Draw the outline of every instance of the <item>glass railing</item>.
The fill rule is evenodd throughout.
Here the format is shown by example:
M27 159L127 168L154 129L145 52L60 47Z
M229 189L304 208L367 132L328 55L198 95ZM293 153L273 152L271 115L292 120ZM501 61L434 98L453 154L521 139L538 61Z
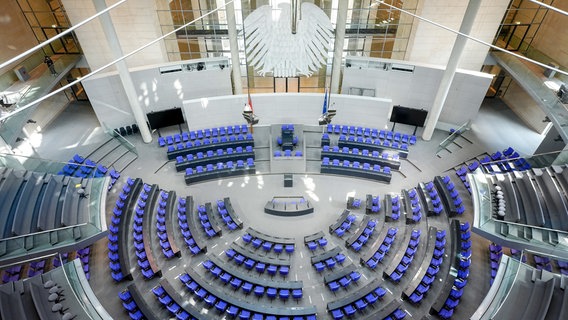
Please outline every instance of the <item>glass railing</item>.
M82 225L68 226L44 231L36 232L31 234L12 237L10 238L0 239L0 244L3 254L0 255L0 261L10 261L16 258L21 259L22 256L33 256L45 251L53 251L53 247L63 247L72 245L76 243L77 234L81 234L81 238L87 238L91 235L99 234L101 230L90 224L80 224Z
M105 207L106 201L106 197L108 189L108 179L99 178L91 179L91 185L89 197L89 222L93 225L100 230L105 230L107 229L105 213L106 209Z
M472 192L472 198L475 212L474 217L477 220L474 220L474 225L476 225L480 228L492 219L491 196L491 190L486 177L483 171L478 169L472 174L468 175Z
M471 129L471 123L472 122L468 121L467 122L463 124L452 132L449 136L444 139L439 145L436 153L438 153L445 149L459 137L464 133Z
M88 191L88 222L81 224L51 229L12 237L6 238L0 240L0 249L1 247L0 261L6 261L15 256L20 256L24 254L31 254L45 250L53 250L54 247L62 247L76 243L77 239L85 240L97 235L106 230L105 209L106 196L109 181L109 177L95 177L95 167L82 165L77 165L76 170L91 170L89 174L83 174L82 179L86 177L90 179L90 187ZM69 165L66 163L10 154L0 154L0 166L22 171L26 170L30 171L57 175L61 172L63 167Z
M487 238L492 241L503 243L511 247L526 248L544 253L561 255L565 257L568 250L568 232L561 230L533 225L529 225L515 222L498 219L494 213L493 200L491 194L491 188L490 181L481 169L477 169L474 173L468 175L468 179L471 187L474 210L474 216L473 225L475 232ZM530 232L528 237L523 236L526 232Z
M505 272L501 281L497 292L494 297L494 303L492 303L490 309L491 313L486 315L489 317L483 317L483 319L492 319L494 314L498 310L500 306L505 300L509 294L518 274L521 263L514 259L509 258L506 267Z
M472 196L475 210L477 214L475 215L478 219L478 225L481 229L486 223L493 222L500 223L520 227L529 227L534 230L540 230L544 231L555 232L568 238L568 232L560 230L537 226L523 224L510 221L498 220L493 218L493 209L492 205L493 201L491 194L491 188L487 178L482 170L478 169L473 174L469 175L470 183L472 187Z
M102 125L106 133L110 136L115 139L128 150L138 156L138 153L136 148L134 145L118 132L113 129L109 128L107 124L103 122Z
M72 293L80 304L86 315L87 315L92 319L113 319L104 308L92 290L84 273L79 259L76 259L71 262L63 265L63 270L67 283L72 290Z
M56 175L61 174L63 170L69 163L50 160L13 154L0 153L0 165L8 168L12 168L18 170L27 170L37 172L42 172ZM81 177L90 178L95 178L96 166L91 166L83 164L73 164L75 168L74 172L81 171L85 174Z
M503 254L495 280L489 291L484 299L470 319L475 320L490 319L494 313L503 302L511 288L519 269L520 262Z

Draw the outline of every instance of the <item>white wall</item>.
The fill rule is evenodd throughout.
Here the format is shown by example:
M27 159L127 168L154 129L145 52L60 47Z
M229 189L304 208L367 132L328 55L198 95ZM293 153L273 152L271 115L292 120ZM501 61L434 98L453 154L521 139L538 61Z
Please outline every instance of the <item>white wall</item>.
M137 0L135 1L127 1L113 9L110 15L124 54L127 54L161 36L156 4L154 0ZM96 69L114 60L112 53L107 43L106 38L98 18L75 30L84 54L91 69ZM129 67L134 67L167 62L168 59L164 43L160 41L125 60ZM71 24L75 25L97 13L92 0L62 0ZM116 1L106 1L108 7Z
M545 120L547 119L546 114L542 108L532 97L528 92L515 81L512 81L501 98L518 117L530 128L540 134L546 134L551 127L553 126L551 122Z
M192 71L185 70L180 72L160 74L159 67L184 64L188 61L164 64L131 69L131 76L136 89L138 100L145 113L178 107L182 106L183 100L232 94L232 87L230 75L230 68L212 70ZM82 81L84 87L99 121L106 124L110 129L135 123L127 98L117 72L111 72L105 74L97 75ZM206 60L190 60L191 63Z
M409 45L410 54L407 59L411 61L441 65L446 65L457 35L425 21L417 20L414 26L415 31ZM459 30L469 0L420 0L419 6L417 10L418 15L455 30ZM481 0L481 6L473 24L471 35L488 43L492 43L510 0ZM468 40L459 68L477 71L481 69L489 48L484 45Z
M442 77L444 69L438 66L428 65L385 59L355 58L349 57L353 62L352 67L345 68L343 73L342 92L348 93L350 87L370 88L375 90L375 96L392 100L392 105L400 105L412 108L430 110ZM457 126L475 118L483 99L492 79L492 75L478 72L466 71L458 71L455 77L439 120L440 124L439 128L447 128L447 126ZM414 72L405 72L375 68L357 67L360 62L364 67L368 63L396 63L414 66Z
M259 125L279 124L288 123L312 125L318 125L318 119L322 112L324 95L316 93L283 93L279 94L259 94L251 95L254 112L260 119ZM207 98L184 101L183 110L188 125L191 130L246 123L242 115L244 105L247 100L246 95ZM349 124L379 128L383 128L388 122L388 117L391 107L391 101L387 99L341 95L332 95L331 100L334 104L338 114L333 118L333 123L342 124Z

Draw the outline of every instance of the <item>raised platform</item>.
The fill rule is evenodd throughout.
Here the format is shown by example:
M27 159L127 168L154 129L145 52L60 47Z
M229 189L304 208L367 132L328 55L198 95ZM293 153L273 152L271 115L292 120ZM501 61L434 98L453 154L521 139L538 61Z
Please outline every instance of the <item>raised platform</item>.
M305 215L314 212L314 208L310 204L304 197L300 196L292 196L280 197L276 196L278 197L273 197L272 201L267 202L264 208L265 213L279 216L290 217Z

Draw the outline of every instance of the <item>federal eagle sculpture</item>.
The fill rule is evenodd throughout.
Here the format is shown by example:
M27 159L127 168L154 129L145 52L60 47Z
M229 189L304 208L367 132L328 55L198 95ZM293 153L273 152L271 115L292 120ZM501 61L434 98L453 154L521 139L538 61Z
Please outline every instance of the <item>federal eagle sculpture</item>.
M275 10L269 5L261 6L251 13L244 21L245 44L248 61L258 73L262 76L272 73L273 77L285 77L310 76L322 66L326 64L333 30L329 17L317 6L311 3L301 3L300 19L296 19L295 0L292 4L279 4L280 10Z

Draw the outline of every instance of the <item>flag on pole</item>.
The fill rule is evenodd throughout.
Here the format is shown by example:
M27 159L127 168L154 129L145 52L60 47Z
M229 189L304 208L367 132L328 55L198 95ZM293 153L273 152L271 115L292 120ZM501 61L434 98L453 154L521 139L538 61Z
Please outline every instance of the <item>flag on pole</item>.
M248 93L248 104L250 108L250 111L254 114L252 102L251 96L249 91Z
M329 106L334 106L331 103L331 82L329 88L329 89L327 93L328 107L329 110Z
M325 114L327 111L328 96L327 92L327 88L325 88L324 98L323 109L322 114Z

